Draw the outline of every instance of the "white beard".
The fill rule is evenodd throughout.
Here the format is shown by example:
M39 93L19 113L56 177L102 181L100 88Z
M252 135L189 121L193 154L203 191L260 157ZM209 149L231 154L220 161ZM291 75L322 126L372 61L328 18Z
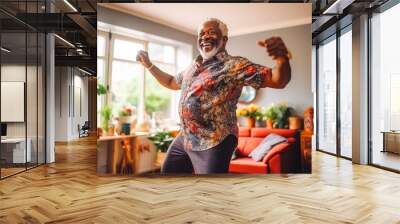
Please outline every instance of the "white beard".
M198 49L200 53L201 57L202 55L203 60L207 60L215 56L220 50L222 46L222 42L224 41L219 41L219 42L218 46L213 48L212 50L208 52L204 52L202 48L201 50L201 47L198 47Z

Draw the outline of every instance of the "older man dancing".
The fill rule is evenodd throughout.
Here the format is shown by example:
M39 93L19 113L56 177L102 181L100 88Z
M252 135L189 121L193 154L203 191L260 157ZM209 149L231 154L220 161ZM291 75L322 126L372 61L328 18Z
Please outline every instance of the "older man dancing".
M280 37L273 37L257 43L265 49L275 62L275 66L271 68L253 63L247 59L239 56L232 56L228 54L225 48L228 38L228 27L218 19L207 19L199 28L197 46L200 54L186 70L180 73L175 77L162 71L150 62L147 52L141 51L137 54L137 59L165 87L174 90L182 90L179 106L179 113L181 120L181 131L169 148L162 169L162 173L193 173L198 174L227 173L232 154L237 145L238 133L236 111L238 100L243 87L248 85L257 89L266 87L277 88L284 88L291 79L291 68L289 62L288 50Z

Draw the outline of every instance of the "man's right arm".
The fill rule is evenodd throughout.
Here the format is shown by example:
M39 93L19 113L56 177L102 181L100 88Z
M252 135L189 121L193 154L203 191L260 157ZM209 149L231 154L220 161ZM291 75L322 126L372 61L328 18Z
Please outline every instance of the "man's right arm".
M157 67L153 64L151 62L148 56L148 53L144 51L139 51L137 55L136 60L140 62L144 67L148 69L151 74L157 79L160 84L167 88L174 90L179 90L180 86L174 76L164 72Z

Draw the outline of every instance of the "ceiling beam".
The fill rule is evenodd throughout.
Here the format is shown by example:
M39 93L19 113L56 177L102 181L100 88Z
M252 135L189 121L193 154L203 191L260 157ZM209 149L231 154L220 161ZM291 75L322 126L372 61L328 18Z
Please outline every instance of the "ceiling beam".
M79 26L92 38L96 38L97 32L96 28L91 25L82 15L78 14L67 14L67 16Z
M55 66L63 66L82 67L86 67L92 70L92 71L96 71L97 69L97 60L95 57L85 56L55 56Z

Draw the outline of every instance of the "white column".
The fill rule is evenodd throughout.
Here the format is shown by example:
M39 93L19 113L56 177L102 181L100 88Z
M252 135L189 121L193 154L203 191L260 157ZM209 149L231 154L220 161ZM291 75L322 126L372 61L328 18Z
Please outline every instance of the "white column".
M368 38L368 15L363 15L353 20L352 29L352 60L353 64L352 69L353 74L352 87L352 93L353 97L352 104L352 159L354 163L361 164L368 164Z
M46 92L46 141L46 163L51 163L55 161L55 147L54 143L55 129L55 43L53 34L47 34L46 39L46 50L47 48L46 57L46 87L47 85Z

